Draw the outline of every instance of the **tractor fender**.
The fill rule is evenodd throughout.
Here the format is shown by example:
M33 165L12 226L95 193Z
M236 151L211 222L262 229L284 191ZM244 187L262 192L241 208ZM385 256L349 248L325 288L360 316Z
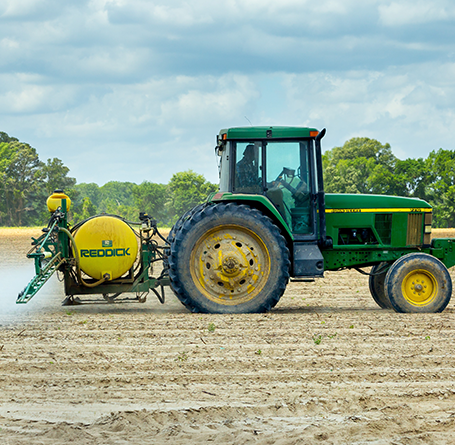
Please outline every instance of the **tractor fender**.
M209 198L210 202L216 203L221 202L236 202L240 204L245 204L260 211L260 212L269 217L280 230L282 234L285 238L289 248L293 245L294 238L288 226L281 215L270 200L266 196L262 195L238 194L234 194L227 192L219 192Z

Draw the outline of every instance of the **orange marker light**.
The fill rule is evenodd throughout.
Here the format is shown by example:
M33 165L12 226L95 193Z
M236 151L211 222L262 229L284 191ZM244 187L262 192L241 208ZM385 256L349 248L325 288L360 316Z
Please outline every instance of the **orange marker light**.
M227 133L226 133L222 135L222 139L225 140L227 139Z
M320 131L310 131L310 137L314 137L318 136L319 132Z

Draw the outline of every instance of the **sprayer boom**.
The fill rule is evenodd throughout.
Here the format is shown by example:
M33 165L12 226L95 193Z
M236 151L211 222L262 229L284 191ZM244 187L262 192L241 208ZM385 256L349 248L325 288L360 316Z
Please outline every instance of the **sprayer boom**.
M42 287L59 267L64 263L60 252L51 258L51 259L39 273L34 277L23 291L19 293L16 303L19 304L27 303Z

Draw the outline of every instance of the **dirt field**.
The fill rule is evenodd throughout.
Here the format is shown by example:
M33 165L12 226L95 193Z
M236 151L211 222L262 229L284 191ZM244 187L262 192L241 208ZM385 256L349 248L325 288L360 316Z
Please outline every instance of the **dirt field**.
M28 305L15 306L15 297L33 276L33 264L23 257L29 246L29 232L15 233L0 231L0 443L5 445L34 444L191 444L211 442L225 444L447 444L455 442L455 298L443 313L423 315L400 314L379 309L369 295L367 278L355 272L326 273L326 278L312 283L291 283L276 309L267 314L226 316L189 314L167 291L168 302L163 306L151 295L146 303L96 304L62 308L63 293L59 282L53 278Z

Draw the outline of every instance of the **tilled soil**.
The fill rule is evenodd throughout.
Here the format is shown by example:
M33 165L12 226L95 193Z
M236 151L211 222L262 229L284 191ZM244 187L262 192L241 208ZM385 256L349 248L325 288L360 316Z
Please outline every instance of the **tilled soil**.
M378 308L368 293L368 278L352 271L326 273L326 278L310 283L291 283L277 307L268 314L226 315L191 314L167 291L167 302L163 306L151 295L146 303L87 304L62 308L63 293L60 283L54 278L25 306L14 306L16 295L33 275L33 266L23 259L22 244L28 249L27 235L18 235L13 238L0 235L1 282L0 313L0 443L9 444L106 444L165 443L180 444L214 442L221 444L315 444L447 444L455 441L455 299L442 314L400 314Z

